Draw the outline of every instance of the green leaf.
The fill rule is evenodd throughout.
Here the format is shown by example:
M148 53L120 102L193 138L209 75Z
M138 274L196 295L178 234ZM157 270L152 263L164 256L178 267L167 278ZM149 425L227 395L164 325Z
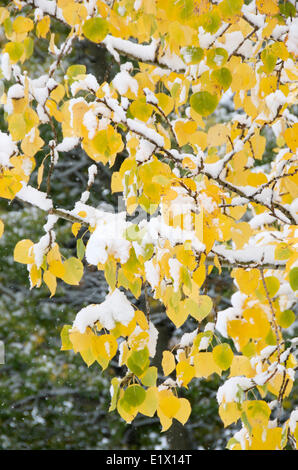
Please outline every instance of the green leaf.
M272 298L278 292L280 285L279 279L274 276L268 276L270 277L266 277L265 280L269 295Z
M190 99L190 104L194 111L203 116L206 116L214 112L217 106L218 102L218 97L209 93L209 92L205 91L201 91L192 95Z
M211 11L204 14L201 19L201 24L205 31L210 33L213 34L219 29L221 23L221 19L219 15L216 11Z
M231 365L234 356L231 348L228 343L223 343L214 347L212 354L213 354L213 358L216 364L223 370L227 370Z
M204 56L204 52L202 48L193 46L187 46L189 47L185 47L183 51L183 56L187 64L192 64L190 65L197 64L201 61Z
M232 17L240 13L243 4L243 0L223 0L220 4L220 8L219 6L220 11L224 17Z
M72 350L73 348L73 346L69 338L69 331L72 327L72 325L64 325L61 331L60 335L62 344L61 349L63 351L68 350Z
M211 73L211 79L218 83L224 90L225 91L229 88L232 82L232 75L229 69L224 67L219 69L215 70Z
M189 311L189 314L194 317L197 321L201 322L204 318L208 316L212 309L213 304L211 299L209 296L205 295L200 295L196 301L190 298L186 299L185 304L186 302L186 307Z
M76 64L69 67L68 68L66 74L69 79L73 80L77 77L81 75L85 75L86 73L86 67L87 66L83 65Z
M295 267L290 271L289 276L289 280L291 288L295 291L298 289L298 267Z
M77 255L78 259L82 260L84 256L85 250L85 246L82 239L81 238L77 240L77 247L76 245L77 251Z
M282 312L277 316L278 324L283 328L288 328L295 320L295 315L293 311L288 309L289 310L285 310Z
M156 386L157 376L157 368L153 366L151 368L150 366L140 378L143 384L144 385L148 387L152 387Z
M92 42L99 43L105 38L109 31L109 25L107 21L103 18L95 17L96 18L91 18L85 21L84 25L83 26L83 33L87 39L91 40Z
M272 73L276 64L277 58L276 56L272 54L270 50L267 48L268 49L264 49L261 54L261 58L263 62L264 66L264 72L268 74Z
M228 54L226 50L223 48L214 48L210 50L209 50L207 54L207 65L214 68L217 67L222 67L226 62L228 58Z
M149 358L149 352L148 347L144 349L139 351L132 351L127 361L127 365L128 367L131 371L132 372L138 376L142 375L146 370L149 366L150 363Z
M288 1L284 1L280 3L279 7L281 14L282 14L287 17L295 17L296 13L296 10L294 5Z
M146 392L141 386L136 384L137 385L131 385L127 387L124 393L123 400L123 406L125 402L126 403L127 403L129 407L137 407L143 403L146 397Z
M116 409L118 398L119 397L120 385L119 379L116 377L115 377L111 380L111 384L113 392L111 401L109 409L109 413L110 412Z

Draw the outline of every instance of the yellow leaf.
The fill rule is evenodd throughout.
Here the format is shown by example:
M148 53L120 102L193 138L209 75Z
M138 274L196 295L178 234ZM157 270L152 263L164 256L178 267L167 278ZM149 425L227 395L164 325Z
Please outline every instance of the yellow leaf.
M85 333L82 333L75 328L69 331L69 338L73 346L73 349L75 353L84 351L91 347L92 345L92 338L94 335L89 327L86 329Z
M8 128L13 140L16 141L22 140L25 137L26 133L26 124L24 118L22 114L18 113L19 114L13 114L9 116L8 115L7 121L8 119Z
M180 407L178 411L175 415L175 419L176 419L184 425L188 420L191 412L191 408L190 404L188 400L184 398L181 398L179 399Z
M76 222L76 224L75 222L72 226L72 232L75 237L76 237L81 227L81 224Z
M269 405L265 401L259 400L249 400L242 403L242 409L245 413L248 420L252 428L259 426L265 428L268 424L269 419L271 412Z
M51 273L55 276L59 278L63 279L64 276L66 271L65 270L65 266L61 261L61 260L54 259L51 261L48 260L49 264L50 263L48 268Z
M220 375L221 375L221 368L215 363L212 352L203 352L194 355L194 360L195 374L198 378L202 377L206 378L210 376L211 374L216 373Z
M17 33L26 33L32 30L34 26L34 25L33 21L29 18L19 16L14 20L13 25L13 30Z
M271 16L279 14L280 12L278 5L278 0L256 0L256 5L258 9L261 14L269 15Z
M234 355L231 365L230 369L230 373L229 377L239 376L244 375L247 377L253 377L255 373L251 365L249 358L245 356Z
M238 421L238 420L241 416L241 409L238 403L234 402L230 402L226 403L221 403L219 407L219 415L224 424L224 427L226 427L233 423Z
M227 137L229 134L229 129L227 125L223 124L218 124L209 128L207 138L207 142L208 146L220 146L226 143L227 141Z
M296 123L292 126L294 127L287 128L284 134L285 139L287 144L294 153L295 153L297 148L298 148L298 123Z
M162 412L167 418L172 419L176 414L179 410L181 405L179 399L173 395L171 391L167 390L162 390L159 394L159 407Z
M233 92L237 91L248 90L254 87L256 83L256 77L253 68L248 64L237 61L238 65L234 63L232 66L232 60L230 67L233 79L232 81L231 88Z
M157 387L151 387L147 389L146 393L146 397L144 401L138 408L139 413L143 414L143 415L151 417L154 415L158 405L158 391Z
M188 361L182 360L177 364L176 369L176 373L177 383L187 388L188 383L192 380L195 375L195 369L194 367L190 365Z
M113 335L109 334L103 334L105 335L98 336L94 335L92 338L91 348L95 357L99 356L104 358L110 360L114 357L116 353L118 348L118 344L117 341Z
M40 287L41 283L41 271L40 267L39 270L35 264L33 264L30 270L29 274L30 276L31 288L35 286Z
M27 240L22 240L17 243L14 249L14 260L17 262L24 264L30 264L34 263L34 258L33 254L29 253L34 244L31 240L25 239Z
M140 310L136 310L135 315L136 321L143 330L147 330L149 329L149 325L146 317L144 313Z
M2 220L0 218L0 238L1 238L4 232L4 224Z
M47 33L49 32L50 26L50 17L48 16L46 16L40 20L37 24L36 28L36 32L38 37L46 38Z
M65 261L64 265L65 271L64 275L62 277L63 281L71 285L79 285L79 283L83 275L84 270L82 262L78 259L74 257L72 257Z
M236 280L240 290L244 293L248 295L252 294L258 286L260 278L260 273L258 269L253 269L247 270L240 268L239 269L235 269L232 271L232 275Z
M169 351L163 351L162 364L163 372L165 376L168 376L175 368L175 364L176 366L174 355Z
M51 297L55 294L57 285L56 277L48 270L46 270L43 275L43 279L45 283L49 289L51 293Z

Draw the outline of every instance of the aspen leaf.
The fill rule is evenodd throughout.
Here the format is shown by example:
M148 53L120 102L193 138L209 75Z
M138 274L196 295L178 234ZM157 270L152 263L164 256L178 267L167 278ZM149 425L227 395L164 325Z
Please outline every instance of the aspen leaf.
M114 336L110 334L105 334L103 335L97 336L93 336L92 339L92 350L95 357L99 356L104 358L110 360L114 357L116 353L118 348L118 344Z
M195 373L196 377L200 378L201 377L208 378L211 374L216 373L221 376L221 371L222 369L218 366L214 360L212 352L202 352L194 355L194 361Z
M84 351L91 347L92 338L93 334L90 329L87 328L85 332L83 333L79 332L77 329L73 329L69 330L69 339L71 342L75 353Z
M73 348L73 346L69 338L69 331L71 330L72 326L70 325L64 325L62 329L60 334L62 346L61 344L61 351L72 350Z
M290 247L286 244L279 244L276 248L274 254L276 260L287 260L292 254L293 253Z
M156 99L157 97L159 107L161 108L166 116L173 110L174 105L174 101L172 97L163 93L157 93L156 95Z
M287 128L284 134L284 137L287 144L294 153L295 153L297 148L298 148L298 123L296 123L291 127Z
M49 262L49 266L48 268L51 273L55 276L62 279L66 273L65 266L61 261L61 260L54 259L50 261Z
M157 376L157 368L153 366L151 367L150 367L142 374L140 378L143 384L144 385L148 387L154 387L156 386Z
M293 324L296 318L294 312L291 310L287 309L277 314L277 321L279 325L283 328L287 328Z
M176 365L174 355L169 351L163 351L162 364L163 372L165 376L168 376L174 370Z
M258 9L261 14L270 15L274 15L279 14L279 10L278 1L276 0L256 0L256 5Z
M83 32L86 38L93 42L98 43L99 43L105 38L109 31L109 25L107 21L103 18L95 17L96 18L91 18L85 21L83 27Z
M45 16L37 23L36 28L36 32L38 37L46 38L46 36L50 29L50 18L49 16Z
M232 276L236 279L238 285L241 291L242 292L248 295L252 294L258 286L260 277L260 272L256 269L247 270L241 269L237 269L232 272Z
M133 407L137 407L141 405L145 400L146 396L146 391L139 385L131 385L126 388L126 389L124 393L123 399L129 406Z
M43 279L45 283L49 289L51 294L51 297L55 294L57 286L57 284L56 277L48 270L46 270L43 275Z
M155 387L151 387L147 389L146 394L145 400L138 406L138 411L142 414L146 416L152 417L155 413L157 409L158 403L158 389Z
M13 140L16 141L22 140L25 136L26 132L26 123L22 114L12 114L12 115L8 117L9 129L11 135Z
M135 315L136 321L140 326L143 330L148 330L149 328L149 326L148 321L144 313L140 310L136 310Z
M242 404L242 409L246 414L248 420L252 428L259 426L264 428L267 426L271 412L269 405L265 401L259 400L253 400L249 401L244 401Z
M223 68L217 69L212 71L211 75L211 79L213 80L220 85L223 89L225 91L229 88L232 82L232 75L229 69L225 67L221 67Z
M230 377L245 375L247 377L251 377L254 375L254 371L251 365L249 358L245 356L234 355L232 361L230 368Z
M0 238L1 238L4 232L4 224L2 220L0 218Z
M10 42L5 45L5 53L6 51L9 55L11 62L15 63L19 61L22 57L24 52L24 44L20 42Z
M127 364L130 370L134 373L139 376L142 375L149 366L150 361L149 360L149 352L148 348L146 348L139 351L132 351L127 361Z
M294 291L298 290L298 267L294 267L294 268L290 270L289 277L289 279L290 285L293 291Z
M83 350L80 353L80 354L82 358L88 367L89 367L94 363L96 359L91 349L92 348L87 348L89 349Z
M179 410L181 405L179 399L172 394L171 392L167 393L163 393L163 390L159 395L159 407L164 415L168 418L172 419L176 414Z
M84 270L82 262L79 259L72 257L65 261L64 266L65 271L62 277L62 280L68 284L73 285L79 285L79 283L83 275Z
M192 95L190 99L190 104L194 111L203 116L207 116L214 112L217 106L218 102L218 100L217 96L213 95L206 91L201 91Z
M225 403L221 403L219 407L219 415L223 422L225 427L229 426L231 424L237 422L239 418L240 420L241 414L241 409L238 403L234 402L229 402Z
M278 427L265 429L261 426L253 428L248 446L246 450L277 450L282 450L282 428Z
M120 394L119 399L117 403L117 410L119 414L127 423L131 423L132 419L133 420L137 413L136 409L134 407L130 406L124 398L124 391L120 389ZM121 392L123 392L123 394L121 397Z
M205 295L199 295L195 300L191 299L187 299L186 301L186 305L189 310L190 315L194 317L197 321L201 322L206 316L208 316L212 309L213 304L211 299L209 296Z
M220 4L219 9L221 13L224 17L229 17L229 18L240 13L243 4L243 0L223 0Z
M192 380L195 375L195 371L194 367L190 365L187 361L181 361L177 364L176 368L176 372L177 382L183 386L187 388L188 383Z
M212 352L215 363L223 370L227 370L231 365L232 364L233 356L234 356L231 348L227 343L223 343L214 347Z
M14 249L14 260L17 262L24 264L29 264L34 263L34 257L31 253L30 251L34 244L31 240L25 239L27 240L22 240L17 243Z
M176 413L174 417L182 424L184 425L188 420L191 413L191 408L190 404L188 400L184 398L180 398L179 400L180 406L179 410Z
M111 404L110 402L109 412L110 412L116 409L118 399L119 395L120 385L119 379L117 377L113 377L111 381L111 386L113 391L112 395Z

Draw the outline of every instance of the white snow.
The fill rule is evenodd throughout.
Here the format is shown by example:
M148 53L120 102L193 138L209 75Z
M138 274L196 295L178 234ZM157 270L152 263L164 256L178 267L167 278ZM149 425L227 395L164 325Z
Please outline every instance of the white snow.
M85 220L91 220L96 227L94 231L91 235L86 247L86 259L89 264L96 265L99 263L104 263L107 261L108 255L114 255L116 259L120 260L121 264L125 263L128 259L131 245L129 241L124 238L124 234L127 227L126 216L125 212L114 214L94 209L89 206L87 215ZM76 203L76 212L80 206L82 208L83 212L86 205Z
M292 52L297 58L298 54L298 18L294 18L291 23L289 29L288 36L286 44L289 52Z
M79 138L77 137L64 137L63 141L59 144L57 145L56 150L62 152L68 152L72 150L73 148L77 146L79 142Z
M27 202L43 210L48 211L53 207L53 204L51 200L47 198L47 197L46 193L40 191L34 188L23 183L22 189L16 194L16 198L17 197L25 202Z
M137 80L132 77L129 72L131 71L133 66L130 62L121 65L120 70L121 70L114 78L112 82L113 85L120 95L125 95L127 92L129 90L137 96L138 92L138 84Z
M112 293L107 295L105 301L100 304L91 304L80 310L77 314L72 327L77 329L83 334L88 326L92 327L97 321L105 328L108 330L115 328L117 321L123 325L127 326L134 317L134 309L126 297L125 294L118 289L115 289Z
M10 162L10 157L18 153L18 149L14 142L13 143L12 139L10 135L0 131L0 165L7 167L11 167L12 166Z
M217 395L217 400L219 404L223 403L232 402L241 402L241 394L238 393L242 390L246 390L250 388L253 384L252 380L243 376L235 376L237 377L232 377L227 380L218 390Z

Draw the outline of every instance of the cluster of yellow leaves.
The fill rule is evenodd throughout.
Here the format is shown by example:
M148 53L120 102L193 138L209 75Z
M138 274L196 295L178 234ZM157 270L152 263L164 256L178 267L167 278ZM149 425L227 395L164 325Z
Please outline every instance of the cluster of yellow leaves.
M78 285L83 275L84 268L82 263L78 258L72 257L62 261L62 256L60 252L58 244L54 242L53 246L49 246L43 257L43 262L40 266L36 264L34 249L34 244L31 240L28 239L22 240L17 243L14 250L14 260L17 262L28 265L31 287L40 287L42 279L49 289L52 297L55 294L57 286L57 278L61 279L66 283L72 285Z

